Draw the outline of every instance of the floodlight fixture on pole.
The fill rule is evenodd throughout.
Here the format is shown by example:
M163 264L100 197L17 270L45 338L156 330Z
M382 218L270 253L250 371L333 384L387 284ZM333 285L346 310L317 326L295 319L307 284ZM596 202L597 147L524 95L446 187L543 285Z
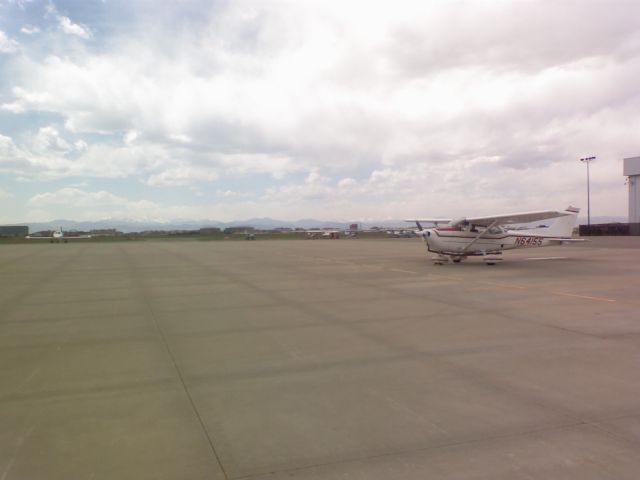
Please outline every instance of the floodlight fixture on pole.
M587 167L587 203L588 221L589 231L590 229L590 191L589 170L589 166L590 162L596 159L595 155L590 157L586 157L580 159L581 162L586 163Z

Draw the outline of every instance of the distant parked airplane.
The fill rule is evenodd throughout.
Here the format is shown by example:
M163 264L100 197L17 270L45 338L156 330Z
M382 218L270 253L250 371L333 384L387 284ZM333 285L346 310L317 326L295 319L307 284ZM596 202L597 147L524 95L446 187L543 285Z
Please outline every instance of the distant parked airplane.
M307 239L339 239L340 237L341 230L329 229L313 229L311 230L306 230Z
M386 233L389 237L394 238L410 238L416 236L416 230L412 228L411 229L407 228L397 228L392 230L387 230Z
M91 235L72 236L68 236L64 234L61 227L60 227L49 236L34 236L30 235L25 238L30 239L46 239L50 241L50 243L61 243L59 242L67 243L69 239L91 238Z

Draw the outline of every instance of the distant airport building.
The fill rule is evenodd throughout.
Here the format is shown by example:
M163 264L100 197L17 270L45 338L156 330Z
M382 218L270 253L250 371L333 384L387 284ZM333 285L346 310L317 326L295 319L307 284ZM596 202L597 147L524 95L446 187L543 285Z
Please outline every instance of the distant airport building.
M0 226L0 237L26 237L29 233L29 226Z
M107 229L93 229L88 232L91 236L113 236L119 235L123 234L120 232L114 228L111 228Z
M207 235L216 234L221 232L221 229L217 227L204 227L199 229L199 234L203 235Z
M623 162L623 175L628 176L629 219L630 229L630 233L636 235L640 234L640 156L638 157L625 158Z
M250 226L238 226L234 227L229 227L224 229L223 232L225 234L248 233L252 233L255 232L255 228Z
M623 158L623 175L627 177L628 193L628 223L615 223L601 224L579 225L579 235L640 235L640 156Z

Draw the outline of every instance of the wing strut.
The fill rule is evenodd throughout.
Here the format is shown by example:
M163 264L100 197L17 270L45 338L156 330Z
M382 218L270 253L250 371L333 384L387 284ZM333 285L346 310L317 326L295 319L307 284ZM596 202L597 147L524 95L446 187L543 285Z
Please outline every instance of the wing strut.
M498 220L494 220L490 225L485 228L485 230L479 233L463 250L463 252L465 252L475 243L484 236L485 232L486 233L493 227L498 223Z

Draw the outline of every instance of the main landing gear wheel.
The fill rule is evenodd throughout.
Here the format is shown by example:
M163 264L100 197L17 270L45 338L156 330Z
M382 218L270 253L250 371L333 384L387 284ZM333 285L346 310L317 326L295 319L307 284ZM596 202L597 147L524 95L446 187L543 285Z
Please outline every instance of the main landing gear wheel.
M499 263L503 261L501 254L491 254L484 256L484 258L483 259L486 265L496 265L494 264Z
M444 255L439 255L432 257L432 260L435 265L442 265L449 262L449 257Z

